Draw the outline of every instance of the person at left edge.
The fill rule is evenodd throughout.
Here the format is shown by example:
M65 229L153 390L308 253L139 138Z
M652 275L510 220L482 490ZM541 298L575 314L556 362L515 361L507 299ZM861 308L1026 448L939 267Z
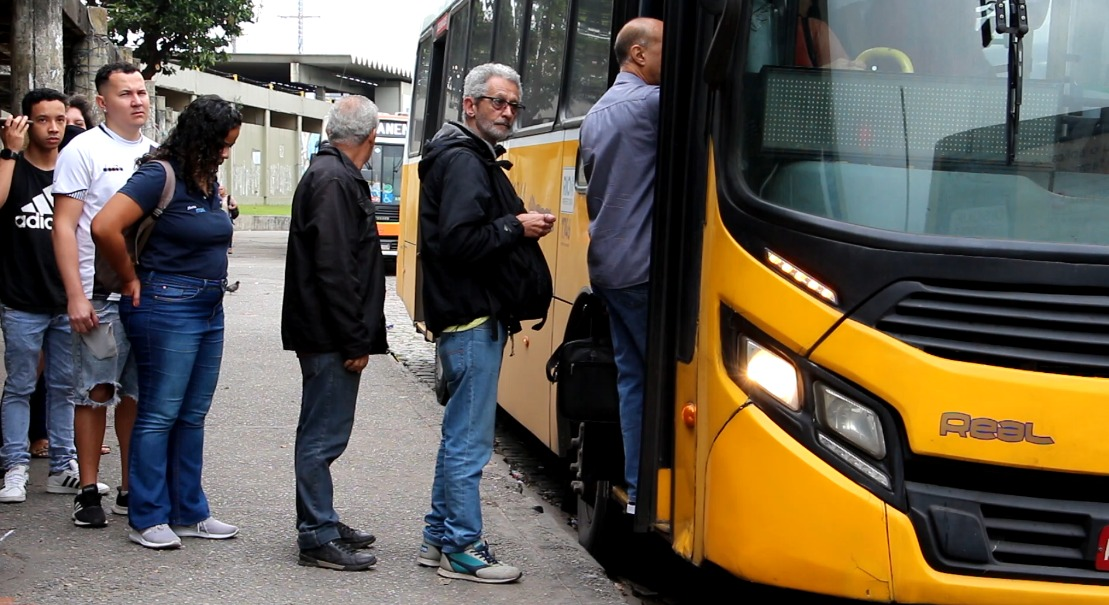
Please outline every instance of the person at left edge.
M66 308L66 296L56 264L52 242L53 205L50 200L54 168L65 125L65 95L54 89L38 89L28 92L21 100L23 115L4 119L0 136L5 147L0 153L0 323L3 329L5 378L2 398L3 442L0 449L5 475L0 503L25 502L30 459L28 431L32 415L32 395L39 380L40 350L46 387L45 404L49 442L50 473L45 486L50 493L72 493L78 480L73 435L74 404L72 339ZM22 154L25 138L30 139Z
M214 95L201 95L186 107L163 144L140 160L140 167L91 222L92 237L121 279L120 314L138 364L140 398L131 440L129 540L151 549L180 548L180 537L223 539L235 537L239 528L213 518L201 483L205 418L211 406L219 376L224 345L224 297L228 263L226 252L232 228L218 194L217 172L239 136L242 117L235 104ZM157 208L168 176L163 164L153 160L166 160L176 176L173 196L154 226L135 267L126 248L124 232Z
M330 465L344 453L352 431L360 380L370 355L388 352L384 313L385 269L369 188L359 170L373 154L378 122L378 108L367 98L355 95L337 100L327 119L328 143L321 147L295 190L287 250L281 331L284 349L296 352L302 372L302 400L295 445L296 500L299 564L345 571L363 571L376 563L376 556L360 549L374 543L375 536L343 524L334 508Z

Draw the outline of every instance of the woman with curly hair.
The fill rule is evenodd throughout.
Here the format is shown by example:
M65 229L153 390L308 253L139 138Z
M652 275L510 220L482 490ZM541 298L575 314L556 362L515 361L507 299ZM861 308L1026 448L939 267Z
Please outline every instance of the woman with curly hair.
M180 115L176 126L162 145L140 160L140 167L121 190L111 198L92 222L92 235L100 254L105 255L122 280L120 316L138 363L140 400L131 439L129 512L130 540L153 549L180 548L182 537L221 539L235 537L239 528L212 518L201 482L205 418L213 399L221 365L224 335L223 301L228 265L227 250L233 229L228 214L221 211L217 171L239 136L242 118L237 106L214 95L199 96ZM163 162L169 163L176 181L172 199L156 222L135 267L129 258L124 232L156 209L168 178Z

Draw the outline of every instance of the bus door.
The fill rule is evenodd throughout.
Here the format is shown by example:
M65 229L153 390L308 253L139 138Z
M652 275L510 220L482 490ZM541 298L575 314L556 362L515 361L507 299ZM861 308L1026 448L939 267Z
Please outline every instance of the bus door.
M416 161L422 154L422 149L442 124L443 108L442 98L445 84L447 36L450 24L450 14L443 16L431 26L421 39L417 51L417 68L415 76L408 149L409 155L416 158L405 167L406 173L402 179L402 197L410 202L401 210L404 215L401 220L403 232L399 244L397 270L399 284L403 284L402 299L408 302L408 312L414 323L423 331L422 288L422 276L419 264L418 208L419 188Z

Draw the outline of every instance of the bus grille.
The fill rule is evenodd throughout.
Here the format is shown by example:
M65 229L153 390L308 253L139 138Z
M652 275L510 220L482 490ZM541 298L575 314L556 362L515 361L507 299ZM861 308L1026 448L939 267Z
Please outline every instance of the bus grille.
M1000 563L1086 569L1093 568L1093 558L1084 556L1089 538L1088 528L1092 523L1090 515L1065 514L1010 506L983 505L980 510L993 556Z
M1109 524L1109 504L1098 501L1045 497L1051 490L1041 488L1039 496L1018 495L909 481L905 483L911 518L925 556L937 570L988 577L1008 577L1109 585L1109 574L1097 570L1096 563L1100 546L1099 539ZM1048 472L1047 484L1059 482L1067 493L1067 484L1080 485L1083 479ZM959 468L961 463L946 461L936 467L970 472L955 483L974 483L966 478L978 476L973 468ZM1019 470L993 467L1010 480L1022 474ZM1103 487L1104 480L1099 478L1086 488ZM996 487L988 479L985 487Z
M992 290L912 284L910 292L900 297L875 324L878 329L902 341L939 357L1003 367L1058 374L1109 377L1109 295L1081 293L1044 293ZM898 289L911 286L899 283Z
M399 205L395 204L375 204L374 207L376 220L380 222L399 222Z

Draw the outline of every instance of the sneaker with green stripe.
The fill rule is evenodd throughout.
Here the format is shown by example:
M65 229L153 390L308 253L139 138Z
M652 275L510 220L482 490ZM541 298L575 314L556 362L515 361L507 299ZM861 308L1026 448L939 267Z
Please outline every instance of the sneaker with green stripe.
M456 553L443 553L437 573L441 577L471 581L482 583L509 583L518 580L522 574L518 568L497 561L483 540L478 540L468 546L464 551Z

